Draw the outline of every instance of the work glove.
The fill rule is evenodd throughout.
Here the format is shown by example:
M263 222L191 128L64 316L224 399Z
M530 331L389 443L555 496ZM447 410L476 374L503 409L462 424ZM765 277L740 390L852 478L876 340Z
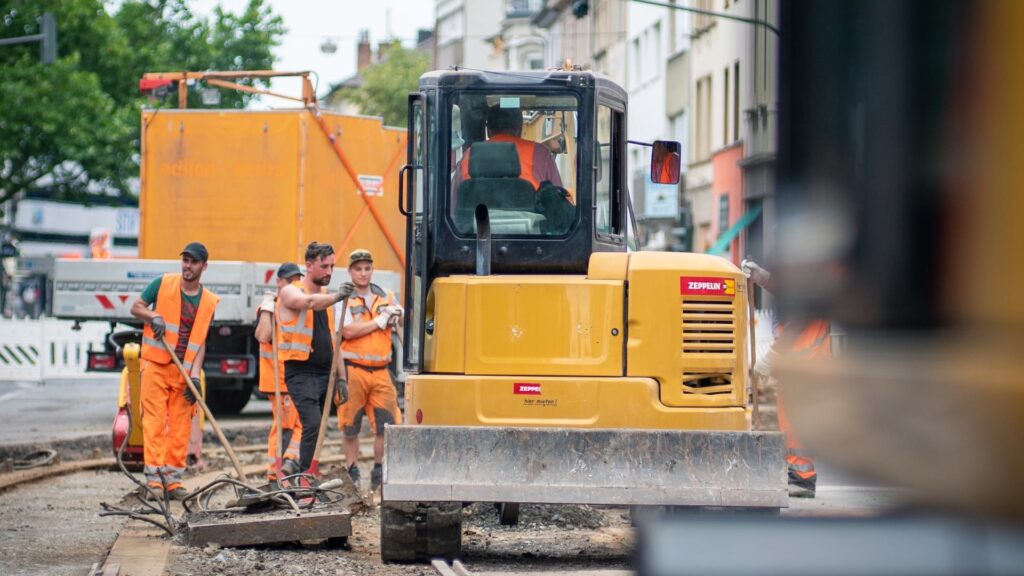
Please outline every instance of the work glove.
M382 312L387 312L390 316L389 325L393 326L397 326L403 315L403 311L402 307L397 304L381 308Z
M390 320L391 315L382 309L380 314L373 320L381 330L385 329Z
M772 374L774 365L777 361L780 355L771 347L767 352L757 359L753 368L753 371L756 377L762 380L767 380Z
M267 293L263 295L263 299L258 310L273 313L275 308L276 299L276 295L273 293Z
M185 398L189 403L189 404L193 405L197 402L197 398L193 394L191 388L186 385L183 394ZM201 386L200 377L191 376L191 381L197 391L201 390Z
M344 282L339 288L337 294L337 301L341 301L351 296L355 289L355 285L351 282Z
M336 384L334 395L334 405L339 406L344 405L347 401L349 397L348 385L346 381L339 380Z
M166 328L166 324L162 316L157 315L151 319L150 324L153 331L154 335L157 340L163 340Z
M745 276L751 279L754 283L763 288L770 282L771 274L752 260L744 259L741 263L741 268Z

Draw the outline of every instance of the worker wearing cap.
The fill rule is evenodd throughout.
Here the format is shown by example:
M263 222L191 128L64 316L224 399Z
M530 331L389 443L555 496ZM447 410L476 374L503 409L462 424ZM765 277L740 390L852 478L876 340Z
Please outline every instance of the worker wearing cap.
M300 471L310 470L320 429L321 416L326 402L326 393L336 346L334 331L334 305L349 296L353 288L351 283L343 284L337 293L328 293L326 287L331 282L336 255L332 246L314 241L307 246L305 257L305 275L280 289L278 294L279 332L279 360L284 363L285 377L293 404L298 413L301 424L300 457Z
M161 341L166 342L181 362L198 390L205 351L205 342L219 298L199 283L208 263L208 251L202 243L192 241L181 252L181 274L163 274L152 281L133 304L131 310L132 315L145 323L142 340L141 396L145 476L149 490L145 496L154 498L162 495L164 489L172 499L182 499L188 494L181 482L186 465L187 448L196 401Z
M282 472L286 477L299 471L300 440L302 431L301 421L288 393L283 362L279 354L277 367L279 390L281 398L281 415L277 414L277 402L271 401L273 421L268 437L268 480L272 482L278 480L276 467L278 455L277 451L278 419L281 423L283 452L281 466ZM254 335L259 342L260 369L259 374L259 391L265 394L273 395L275 391L273 341L273 329L277 329L277 342L281 343L280 318L276 309L277 295L283 287L301 280L303 273L297 264L287 261L279 267L276 274L277 292L266 294L257 311L257 323Z
M349 473L355 483L359 484L360 474L357 465L358 439L364 412L375 434L374 447L374 467L371 474L371 490L375 490L381 484L384 431L386 424L399 424L401 420L396 391L387 370L392 358L391 332L401 319L403 311L397 303L393 292L384 290L371 282L373 271L373 259L369 250L357 249L350 254L348 271L355 288L349 299L343 326L342 355L348 368L347 389L340 389L338 416L344 434L343 443Z

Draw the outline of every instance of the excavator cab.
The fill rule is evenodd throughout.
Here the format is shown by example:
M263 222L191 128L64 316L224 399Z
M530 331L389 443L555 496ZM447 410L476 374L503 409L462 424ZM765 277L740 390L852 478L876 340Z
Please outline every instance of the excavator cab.
M536 73L451 70L426 73L420 80L420 91L409 96L408 164L401 170L400 207L409 220L407 242L405 370L418 373L422 365L421 344L429 328L424 320L424 308L430 286L437 277L484 271L495 274L585 274L594 252L626 252L627 216L626 173L626 91L604 76L580 71L552 71ZM657 142L654 150L675 149L674 174L678 183L679 143ZM478 209L486 212L489 237L479 235Z
M402 168L399 202L408 219L405 303L405 423L386 428L381 511L381 554L384 561L419 561L460 554L461 508L463 502L493 502L502 507L502 522L514 523L521 503L778 507L787 505L783 440L776 434L749 430L747 409L748 319L745 280L736 265L715 255L627 251L628 195L626 185L626 92L611 80L587 71L497 72L450 70L426 73L409 101L408 163ZM654 142L652 181L668 185L679 180L679 144Z

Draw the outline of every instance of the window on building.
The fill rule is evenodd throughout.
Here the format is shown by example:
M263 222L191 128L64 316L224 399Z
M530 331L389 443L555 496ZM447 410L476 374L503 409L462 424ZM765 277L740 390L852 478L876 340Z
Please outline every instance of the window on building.
M719 196L719 224L718 222L719 235L723 234L729 227L729 200L728 193L724 193Z
M740 95L740 64L738 60L734 63L733 74L733 140L738 141L740 137L740 132L739 128L740 122L739 117L740 107L739 103Z
M697 162L705 161L710 155L711 147L711 116L712 80L710 74L698 80L696 85L695 116L694 159Z
M728 66L724 70L723 109L723 138L722 145L725 146L730 142L729 136L730 132L729 120L731 106L729 106L730 92L730 71Z
M654 24L651 35L650 52L653 56L650 60L651 78L656 79L660 74L660 69L663 64L662 59L662 52L661 25L660 21Z
M643 61L641 51L641 39L638 35L632 42L633 64L631 71L631 82L633 89L638 88L641 84L641 66Z
M710 28L715 22L715 17L704 14L694 13L693 20L694 33L698 35ZM715 7L713 0L693 0L692 7L703 10L709 11L713 11Z

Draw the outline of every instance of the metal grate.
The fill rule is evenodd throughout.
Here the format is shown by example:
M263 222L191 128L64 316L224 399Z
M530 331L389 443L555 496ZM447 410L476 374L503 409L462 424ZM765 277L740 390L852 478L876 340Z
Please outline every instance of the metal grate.
M732 379L732 374L729 372L711 373L701 372L683 372L682 376L681 387L684 394L697 394L714 395L731 394L733 390Z
M704 354L717 355L733 354L735 350L735 313L732 301L707 301L683 300L681 313L682 319L682 351L684 355Z

